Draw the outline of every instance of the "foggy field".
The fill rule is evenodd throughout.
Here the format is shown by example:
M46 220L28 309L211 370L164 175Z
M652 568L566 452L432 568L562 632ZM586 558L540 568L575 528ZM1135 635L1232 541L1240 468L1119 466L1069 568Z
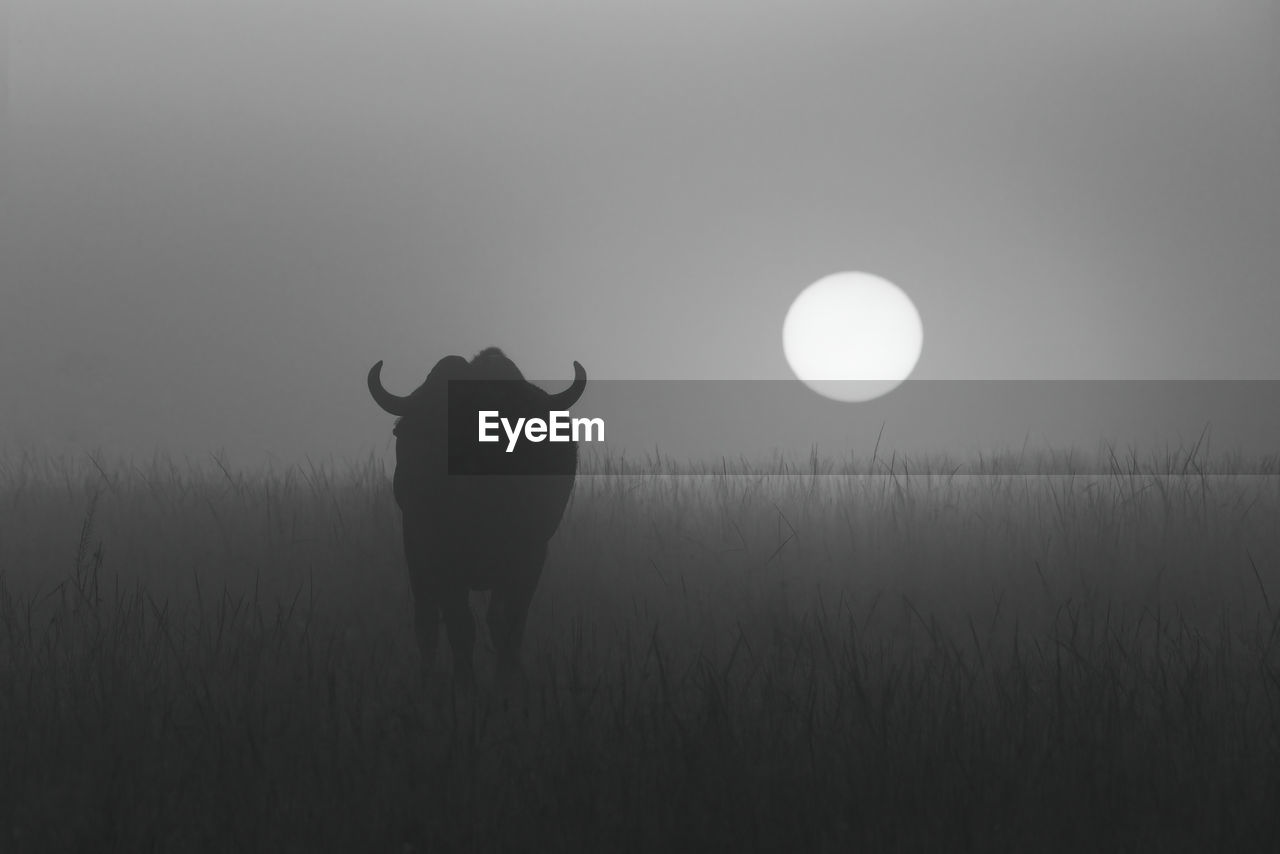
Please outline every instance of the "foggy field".
M0 729L3 733L0 849L7 851L495 851L747 851L1273 851L1280 838L1280 478L1270 463L1253 475L1204 475L1200 461L1175 458L1158 475L1115 460L1098 475L679 475L668 473L581 477L534 599L525 646L525 692L508 696L495 689L484 620L477 619L480 689L473 699L452 696L442 653L436 682L420 684L398 510L380 464L246 472L225 461L120 463L12 457L0 461Z

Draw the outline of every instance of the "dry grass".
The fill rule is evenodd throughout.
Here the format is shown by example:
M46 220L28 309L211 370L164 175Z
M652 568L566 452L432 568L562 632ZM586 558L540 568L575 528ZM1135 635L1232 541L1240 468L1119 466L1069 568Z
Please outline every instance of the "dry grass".
M0 730L6 734L0 795L0 851L197 851L692 850L909 851L1278 850L1280 826L1280 480L1269 467L1258 475L1208 476L1176 459L1158 475L1116 464L1107 475L680 476L658 462L653 473L582 478L533 605L523 694L454 698L446 684L419 684L396 511L379 465L243 473L216 459L207 465L74 463L20 456L0 463Z

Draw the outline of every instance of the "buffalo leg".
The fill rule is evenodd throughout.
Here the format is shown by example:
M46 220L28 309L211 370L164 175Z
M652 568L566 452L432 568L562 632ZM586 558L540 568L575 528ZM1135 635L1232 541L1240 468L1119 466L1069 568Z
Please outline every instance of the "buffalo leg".
M440 602L438 583L433 580L432 551L429 539L425 531L406 517L403 521L404 546L414 601L415 633L420 652L420 666L424 678L429 674L435 662L439 634Z
M545 562L547 550L545 544L529 556L529 561L512 567L512 574L505 584L495 587L487 614L487 621L496 654L496 665L499 676L508 678L519 675L521 669L520 654L529 608Z
M469 686L474 683L473 653L475 638L475 627L470 607L468 590L465 586L451 585L449 589L442 591L441 607L452 653L454 682L462 686Z

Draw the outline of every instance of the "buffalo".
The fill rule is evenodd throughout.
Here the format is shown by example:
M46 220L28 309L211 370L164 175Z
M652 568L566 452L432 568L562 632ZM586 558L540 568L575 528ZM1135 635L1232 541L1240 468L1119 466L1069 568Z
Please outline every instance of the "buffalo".
M515 364L500 349L489 347L469 361L457 355L441 358L420 386L406 397L389 393L381 383L382 360L373 365L366 380L374 402L395 417L396 461L392 490L402 515L403 542L415 606L415 629L424 677L434 665L441 617L445 624L453 659L453 680L464 687L474 683L473 653L475 633L468 591L491 591L487 620L500 679L520 673L520 648L530 605L546 559L549 541L559 525L574 485L578 460L576 442L524 442L509 452L505 440L493 444L478 442L478 411L497 410L503 418L548 418L548 412L568 410L584 392L587 373L575 360L573 385L556 395L527 382Z

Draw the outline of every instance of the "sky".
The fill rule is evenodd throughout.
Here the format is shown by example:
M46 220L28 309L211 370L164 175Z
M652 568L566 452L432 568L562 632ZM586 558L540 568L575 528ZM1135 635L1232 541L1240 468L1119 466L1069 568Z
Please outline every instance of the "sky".
M0 449L100 450L111 455L230 453L239 460L353 457L389 451L390 419L369 400L364 373L381 358L387 387L407 394L441 356L500 346L532 377L558 390L582 361L594 383L607 380L787 380L781 320L803 287L832 272L861 269L892 280L911 296L924 320L924 349L913 378L932 380L1280 380L1280 4L1267 0L777 2L440 3L249 0L0 0L0 388ZM846 437L875 435L878 411L822 405ZM807 448L814 423L773 412L766 434Z

